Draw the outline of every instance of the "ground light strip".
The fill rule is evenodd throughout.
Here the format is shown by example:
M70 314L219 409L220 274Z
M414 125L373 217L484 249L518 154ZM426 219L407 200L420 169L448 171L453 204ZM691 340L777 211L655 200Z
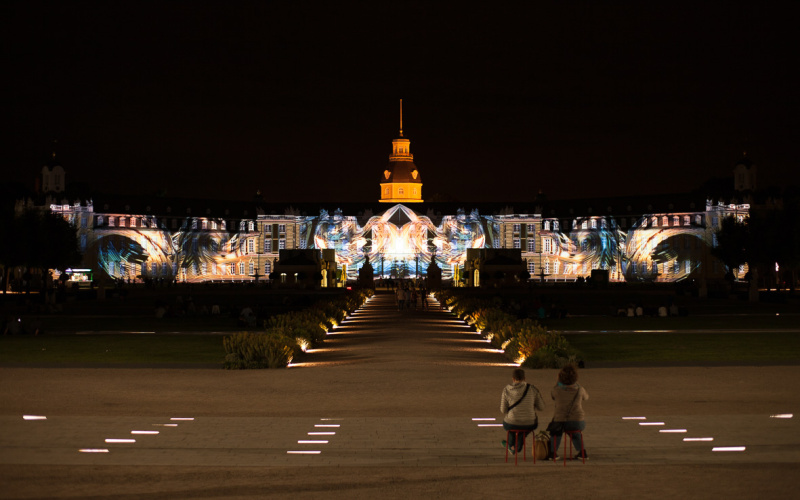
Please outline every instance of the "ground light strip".
M329 440L298 440L297 443L300 444L328 444Z
M169 419L172 421L192 421L195 419L192 417L174 417Z
M108 438L104 440L107 443L134 443L137 441L134 439L124 439L112 438Z
M692 438L688 437L683 439L684 442L709 442L714 440L714 438L712 437L698 437Z
M497 419L495 418L472 418L472 421L494 421Z
M47 418L46 416L34 415L23 415L23 419L26 420L47 420Z
M789 413L787 414L778 414L770 415L770 418L789 419L793 418L793 414Z
M337 433L335 432L308 432L307 435L312 436L330 435L334 435Z
M109 449L79 449L78 451L82 453L109 453Z
M476 426L481 427L502 427L503 424L500 424L496 423L494 424L479 424Z
M662 426L666 424L663 422L639 422L639 425L642 426Z
M289 450L288 452L287 450L287 454L321 454L321 451L314 451L294 450Z
M340 426L340 424L315 424L314 427L317 428L339 428Z
M730 452L743 451L747 450L745 446L736 446L732 447L716 447L712 448L712 452Z
M622 420L646 420L646 417L640 416L631 416L627 417L622 417Z
M661 433L686 433L687 431L687 429L662 429L658 431Z
M160 431L153 431L137 430L133 430L132 429L131 434L138 435L155 435L159 434Z

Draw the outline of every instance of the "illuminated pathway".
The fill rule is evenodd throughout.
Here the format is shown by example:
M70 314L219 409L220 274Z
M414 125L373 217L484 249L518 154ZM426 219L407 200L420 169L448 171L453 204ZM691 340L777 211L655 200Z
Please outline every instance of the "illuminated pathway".
M512 366L469 328L433 303L430 311L397 311L393 294L379 294L326 338L325 343L288 370L74 369L4 368L0 417L0 465L84 465L260 467L268 466L441 467L454 466L515 467L504 462L499 402L502 387L509 382ZM785 464L800 462L798 418L770 418L800 411L800 397L789 381L798 379L798 366L778 367L685 367L585 369L580 377L592 397L585 405L588 425L585 436L590 459L586 466ZM527 370L528 380L545 393L546 408L539 418L543 424L551 419L553 406L547 395L556 378L556 370ZM540 461L535 467L556 469L554 464ZM518 467L534 467L530 460Z

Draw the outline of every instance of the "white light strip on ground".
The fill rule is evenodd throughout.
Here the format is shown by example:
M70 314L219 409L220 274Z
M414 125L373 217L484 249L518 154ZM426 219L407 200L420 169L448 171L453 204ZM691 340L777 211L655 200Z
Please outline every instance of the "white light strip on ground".
M328 444L328 440L298 440L297 443L300 444Z
M143 435L155 435L159 434L160 431L155 431L137 430L133 430L132 429L131 434L138 435L136 434Z
M476 426L481 427L502 427L503 424L479 424Z
M662 429L658 431L661 433L686 433L687 431L687 429Z
M314 427L317 428L339 428L340 426L340 424L315 424Z
M179 425L177 424L151 424L154 426L159 426L172 427L176 427Z
M174 417L169 419L172 421L191 421L195 420L194 418L190 417Z
M23 415L23 419L26 420L46 420L47 418L46 416L32 415Z
M321 421L328 421L343 420L342 418L320 418Z
M642 426L662 426L666 424L663 422L639 422L639 425Z
M622 417L622 420L646 420L646 417L641 416L638 416L634 417Z
M108 438L104 440L107 443L134 443L137 441L134 439L122 439L112 438Z
M79 449L78 451L82 453L107 453L110 451L107 449Z
M328 432L308 432L307 435L334 435L337 433L335 432L330 431Z
M294 450L290 450L286 452L288 453L286 454L321 454L321 451L312 451Z
M713 453L714 452L726 452L741 451L745 451L747 447L743 446L737 446L735 447L716 447L712 448Z
M683 439L684 442L699 442L703 441L704 442L709 442L714 440L714 438L712 437L708 437L688 438L688 437Z
M778 414L770 415L770 419L771 418L789 419L793 418L793 414L789 413L790 414Z
M472 418L472 421L494 421L497 419L495 418Z

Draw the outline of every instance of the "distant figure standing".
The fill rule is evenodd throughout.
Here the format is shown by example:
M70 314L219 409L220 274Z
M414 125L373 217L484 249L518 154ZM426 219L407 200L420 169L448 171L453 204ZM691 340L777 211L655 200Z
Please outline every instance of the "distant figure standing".
M397 295L398 309L400 311L402 311L404 307L405 297L405 291L402 286L398 286L397 288L396 297Z

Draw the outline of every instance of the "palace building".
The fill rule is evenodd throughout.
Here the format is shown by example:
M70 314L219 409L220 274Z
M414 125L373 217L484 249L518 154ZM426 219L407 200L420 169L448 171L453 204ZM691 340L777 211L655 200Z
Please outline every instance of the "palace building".
M414 163L409 139L402 135L402 101L399 137L393 140L389 163L381 174L379 200L363 203L278 204L261 201L237 202L135 198L46 203L49 209L62 215L75 226L86 269L91 268L95 278L175 280L183 282L245 282L269 279L291 283L299 281L300 272L288 277L275 272L284 258L288 264L289 250L319 251L312 260L321 272L310 280L321 286L343 286L348 280L356 280L360 269L369 261L376 279L393 277L424 278L432 261L441 268L443 279L457 286L480 286L489 283L482 267L492 260L485 254L470 249L501 249L510 251L493 258L507 263L510 254L520 270L512 276L505 270L505 281L569 282L584 279L601 270L611 282L673 282L694 278L721 278L727 269L709 253L716 244L715 233L724 217L748 218L749 205L697 199L691 195L506 203L461 203L423 202L421 174ZM755 168L749 163L737 166L737 182L753 186ZM305 259L295 252L290 259ZM30 205L19 202L19 211Z

